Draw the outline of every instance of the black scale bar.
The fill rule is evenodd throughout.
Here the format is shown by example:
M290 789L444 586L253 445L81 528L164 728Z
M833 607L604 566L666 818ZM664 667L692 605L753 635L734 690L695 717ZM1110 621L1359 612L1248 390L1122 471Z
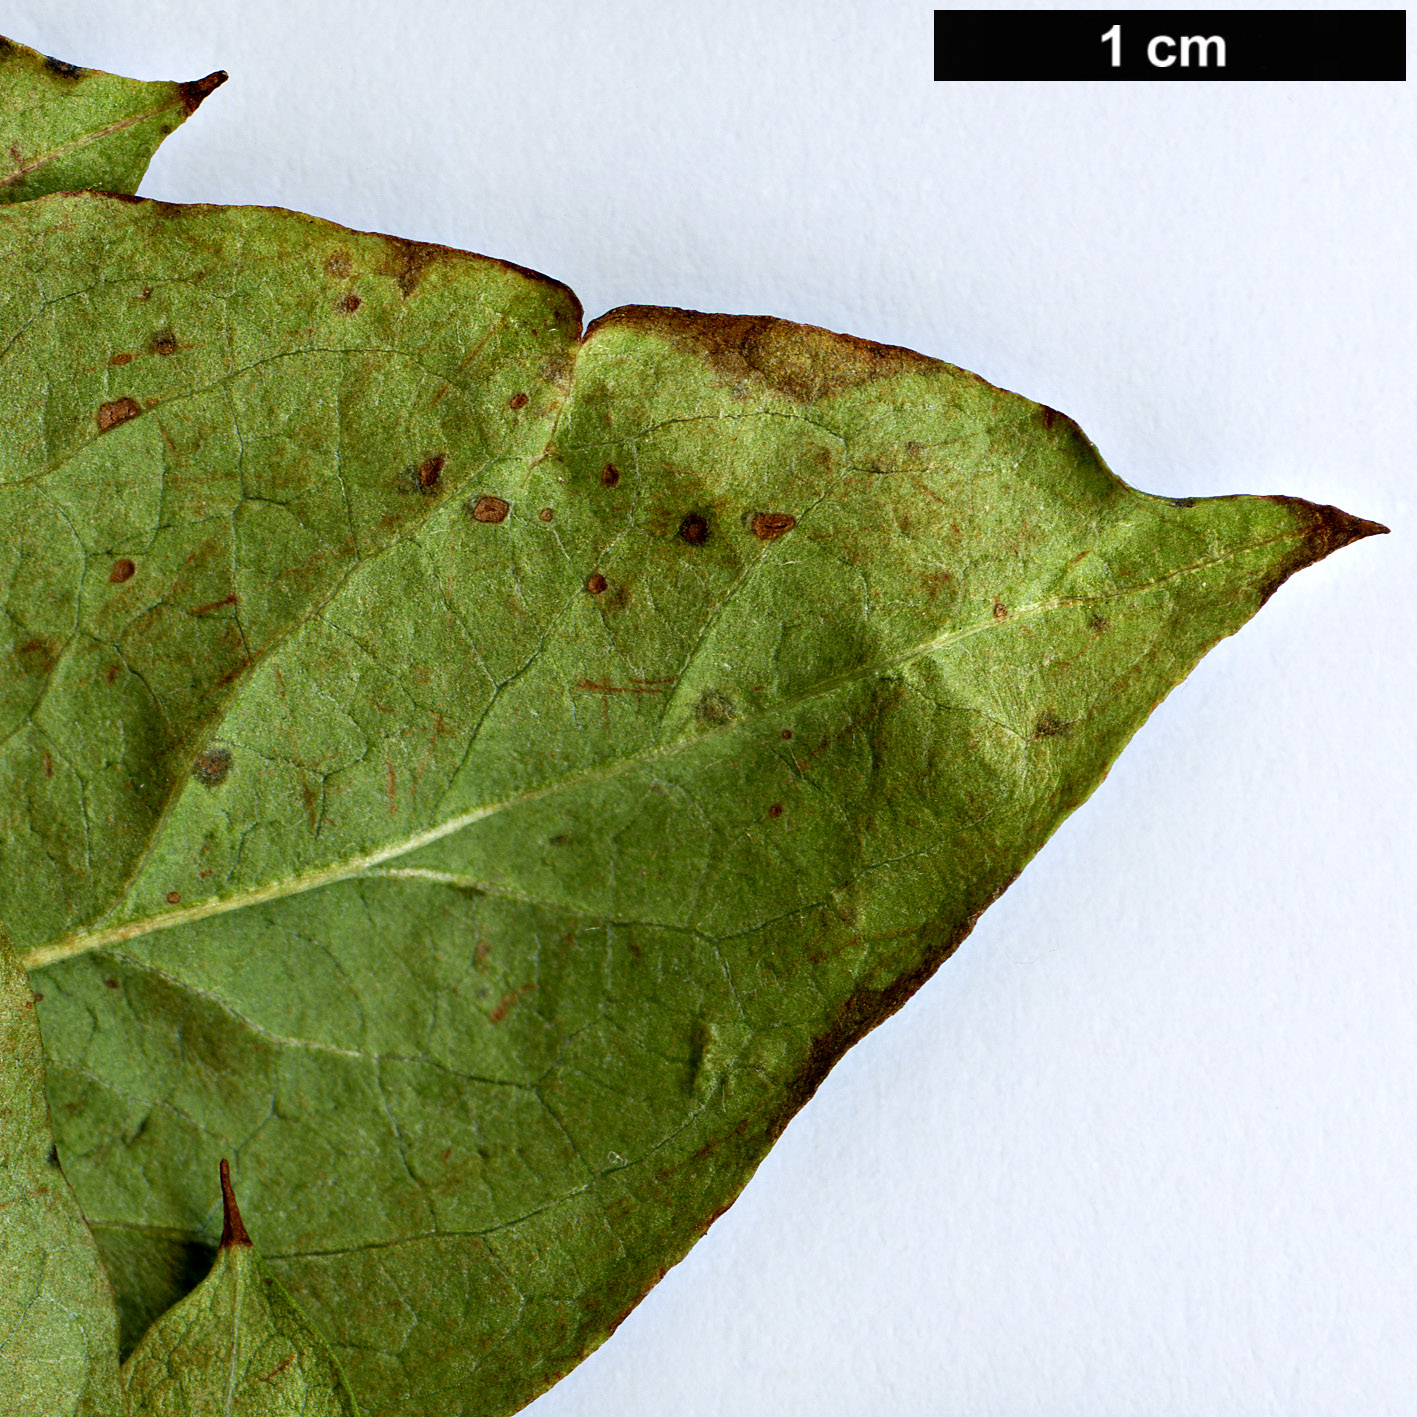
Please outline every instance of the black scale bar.
M1406 10L935 10L935 80L1136 80L1166 82L1248 80L1406 81Z

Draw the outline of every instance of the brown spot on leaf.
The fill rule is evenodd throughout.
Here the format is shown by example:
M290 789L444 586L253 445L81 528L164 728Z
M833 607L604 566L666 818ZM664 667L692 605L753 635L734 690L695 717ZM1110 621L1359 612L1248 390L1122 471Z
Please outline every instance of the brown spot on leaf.
M628 306L613 310L593 321L586 331L586 340L602 329L629 327L706 359L728 384L756 383L799 403L838 395L875 380L912 373L935 373L947 367L915 352L772 317L733 316L645 306Z
M604 694L656 695L664 692L666 686L670 686L676 682L673 678L649 680L632 678L624 685L616 685L607 680L603 682L583 678L576 683L574 687L578 692L594 692Z
M327 275L335 279L341 279L350 275L353 268L351 255L347 250L339 249L328 256L324 263L324 269Z
M614 464L605 464L600 475L600 480L605 487L614 488L620 481L621 474Z
M384 273L393 276L403 297L408 298L416 291L422 280L426 268L438 260L440 254L452 254L449 248L390 236L384 238L387 256Z
M136 574L136 566L134 560L127 558L121 558L115 562L111 570L109 580L113 584L121 584L131 579Z
M361 307L362 303L361 297L351 292L342 297L336 304L337 311L344 314L353 314Z
M140 301L146 301L151 297L152 293L151 287L144 286L135 298Z
M204 604L194 609L191 613L194 617L201 617L211 613L216 610L237 603L239 598L237 594L233 592L218 600Z
M474 953L474 966L480 972L485 972L487 960L491 950L490 942L484 939L479 942Z
M42 755L42 759L44 775L48 779L52 779L53 775L53 762L52 757L49 751L45 750Z
M18 647L15 653L23 672L28 675L47 675L53 668L56 661L56 646L47 639L37 637L31 639Z
M222 1248L247 1248L253 1245L242 1220L232 1186L228 1161L222 1157L219 1169L223 1203L223 1227L220 1244Z
M993 605L992 613L994 618L998 620L1004 619L1008 617L1008 608L1000 601L996 599Z
M792 514L782 513L758 512L751 518L750 528L754 536L763 541L774 541L795 528L796 520Z
M74 64L46 55L44 59L45 66L49 71L57 76L67 78L80 78L85 71Z
M1088 629L1095 635L1100 635L1106 632L1110 627L1110 619L1098 613L1094 612L1088 619Z
M226 71L218 70L198 80L181 83L178 88L187 116L195 112L205 98L212 92L226 82L229 76Z
M471 506L470 513L475 521L487 524L496 524L505 521L510 511L509 505L505 500L485 493Z
M109 361L110 367L120 367L125 365L133 360L135 356L130 353L120 353L112 356Z
M173 355L178 352L179 344L174 334L169 330L164 330L153 335L150 345L150 349L153 354L164 357Z
M782 816L784 809L782 803L775 803L770 806L768 813L769 817L775 819Z
M232 764L232 755L229 749L220 746L206 750L193 763L192 775L207 788L219 787L227 778Z
M1035 740L1069 736L1073 726L1051 711L1046 711L1040 715L1035 724L1032 736Z
M599 595L607 589L608 583L605 577L597 572L589 576L585 584L586 591L594 595Z
M789 728L784 728L781 732L781 738L785 741L790 741L793 737L793 731Z
M119 983L115 978L104 978L104 986L111 990L116 990L120 987Z
M263 1382L270 1382L288 1369L296 1362L298 1355L293 1352L288 1354L269 1372L263 1375L259 1375L256 1380Z
M506 1018L511 1009L519 1000L523 996L537 988L535 982L527 982L516 989L509 991L494 1008L489 1015L489 1021L494 1024L499 1024Z
M541 510L538 514L540 521L548 523L554 519L554 510L548 507Z
M139 416L142 410L136 400L130 396L101 404L96 416L97 425L100 432L106 432L118 425Z
M524 392L517 392L508 400L508 407L513 410L519 410L525 407L529 401L529 396Z
M168 904L173 905L181 904L181 893L175 890L168 892L165 898Z
M446 455L439 453L426 459L415 469L419 488L425 492L430 492L438 486L446 460Z
M708 689L703 692L695 705L694 714L701 722L716 726L725 725L738 717L738 708L731 695L719 689Z
M690 513L684 518L679 527L678 536L691 546L699 546L704 544L709 535L709 527L705 518L697 513Z

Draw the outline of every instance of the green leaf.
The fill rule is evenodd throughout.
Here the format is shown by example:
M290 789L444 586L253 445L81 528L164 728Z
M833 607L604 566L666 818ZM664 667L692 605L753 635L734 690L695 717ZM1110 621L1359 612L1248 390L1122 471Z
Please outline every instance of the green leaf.
M581 330L575 297L552 281L483 257L345 230L289 212L126 203L90 194L51 197L0 213L7 285L0 313L0 581L8 591L0 707L0 914L44 982L43 1016L60 1146L116 1281L127 1342L173 1300L219 1224L204 1181L221 1154L237 1156L248 1204L262 1215L266 1260L328 1339L367 1410L488 1416L516 1410L586 1354L723 1210L842 1051L909 998L1101 776L1159 699L1292 572L1378 526L1284 497L1158 499L1121 484L1070 420L937 360L781 321L630 307Z
M123 1367L125 1417L343 1417L357 1417L358 1410L332 1354L295 1302L266 1270L242 1222L230 1181L226 1160L221 1161L224 1225L220 1248L208 1278L152 1326Z
M206 96L227 79L223 71L189 83L142 82L84 68L46 56L0 36L0 148L0 203L13 203L61 190L99 189L119 193L134 193L160 143L195 111Z
M0 928L0 1409L10 1417L115 1417L119 1409L117 1327L113 1295L91 1235L58 1163L43 1088L44 1066L32 988Z

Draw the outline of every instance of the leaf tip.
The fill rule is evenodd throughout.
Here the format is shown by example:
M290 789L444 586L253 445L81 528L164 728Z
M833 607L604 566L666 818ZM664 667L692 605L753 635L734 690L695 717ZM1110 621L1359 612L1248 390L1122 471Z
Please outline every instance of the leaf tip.
M231 1182L229 1163L224 1157L220 1163L220 1181L223 1199L223 1229L220 1244L222 1249L252 1247L252 1242L242 1220Z
M1297 497L1278 495L1268 499L1287 509L1294 517L1301 534L1297 548L1278 574L1261 589L1260 601L1261 605L1295 572L1315 563L1347 545L1370 536L1388 534L1390 529L1383 524L1351 515L1334 506L1312 503Z
M183 83L177 86L188 116L195 112L205 98L212 92L226 82L229 76L225 70L215 71L200 79Z

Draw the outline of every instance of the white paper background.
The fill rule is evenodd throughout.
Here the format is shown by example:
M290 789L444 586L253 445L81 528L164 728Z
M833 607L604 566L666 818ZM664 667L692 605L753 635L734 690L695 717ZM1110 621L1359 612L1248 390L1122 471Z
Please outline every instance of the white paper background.
M915 1001L843 1060L732 1209L596 1355L532 1409L538 1417L836 1414L1128 1417L1138 1414L1411 1414L1417 1385L1417 1045L1413 915L1400 864L1414 856L1413 454L1417 115L1408 85L935 85L930 78L931 10L921 3L460 3L456 0L33 0L3 6L0 29L68 60L142 77L189 79L223 66L233 77L156 159L142 191L168 200L267 203L500 255L567 280L592 315L626 301L788 316L940 355L1076 416L1118 472L1146 490L1176 495L1283 491L1337 504L1395 528L1301 575L1171 696L1087 803Z

